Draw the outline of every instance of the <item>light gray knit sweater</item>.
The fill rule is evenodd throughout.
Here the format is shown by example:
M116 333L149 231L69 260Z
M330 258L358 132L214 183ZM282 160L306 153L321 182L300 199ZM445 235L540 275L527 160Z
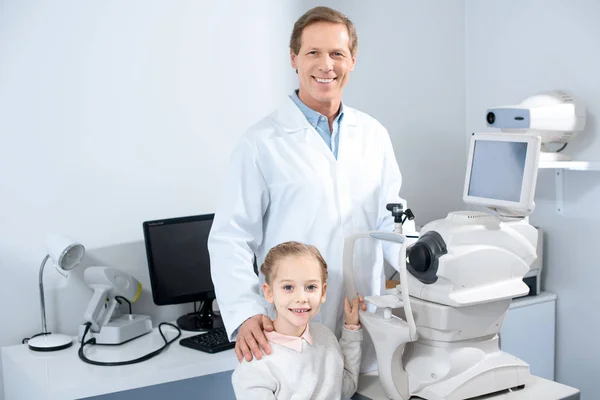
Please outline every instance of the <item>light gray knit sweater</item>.
M333 333L325 325L310 323L310 330L313 340L312 346L304 339L301 353L271 342L272 351L271 355L264 355L262 359L249 362L243 360L235 370L232 376L233 387L238 400L274 400L333 400L350 397L356 392L361 356L362 329L354 331L344 328L339 342Z

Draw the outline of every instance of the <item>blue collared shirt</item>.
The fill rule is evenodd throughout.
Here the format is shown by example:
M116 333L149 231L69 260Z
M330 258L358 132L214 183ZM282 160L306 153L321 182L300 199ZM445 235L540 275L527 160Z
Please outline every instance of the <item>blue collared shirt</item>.
M332 123L332 131L330 131L329 125L327 117L310 108L299 99L297 92L296 89L290 97L302 112L310 124L314 127L317 132L323 139L337 160L338 156L340 126L343 116L343 104L340 105L340 111Z

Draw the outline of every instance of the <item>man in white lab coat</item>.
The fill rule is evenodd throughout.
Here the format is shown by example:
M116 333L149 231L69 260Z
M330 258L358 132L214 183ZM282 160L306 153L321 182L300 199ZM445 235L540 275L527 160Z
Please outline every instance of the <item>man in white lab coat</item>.
M353 23L340 13L325 7L316 7L303 15L295 24L290 43L291 63L299 77L299 89L290 95L279 108L247 131L234 151L225 184L225 192L215 216L209 239L212 277L221 314L230 339L236 341L236 352L239 359L262 358L261 347L268 355L271 350L262 330L273 330L269 309L260 292L260 280L253 268L254 254L260 266L269 249L282 242L292 240L314 245L321 251L327 263L329 272L327 299L315 321L328 325L339 337L342 327L344 291L342 258L344 238L354 233L375 230L393 231L393 218L386 208L387 203L406 203L398 197L401 184L401 176L387 130L372 117L342 104L342 92L355 65L357 50L357 36ZM398 257L398 247L375 240L363 239L355 248L355 277L357 289L362 296L380 294L385 288L383 256L395 267ZM371 344L365 341L362 371L373 370L375 359Z

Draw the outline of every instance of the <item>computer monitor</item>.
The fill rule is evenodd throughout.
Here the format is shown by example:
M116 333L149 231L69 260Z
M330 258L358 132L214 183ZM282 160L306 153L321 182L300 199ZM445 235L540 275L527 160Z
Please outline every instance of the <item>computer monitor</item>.
M192 216L149 221L143 222L143 229L153 300L156 305L170 305L194 302L202 302L199 311L194 306L194 312L182 316L177 319L177 324L181 329L195 331L203 331L224 326L220 317L213 314L212 305L215 295L210 270L210 260L207 243L214 216L214 214Z
M509 133L474 133L471 138L463 196L465 203L483 206L493 209L510 216L528 216L533 210L541 141L539 137L534 135Z

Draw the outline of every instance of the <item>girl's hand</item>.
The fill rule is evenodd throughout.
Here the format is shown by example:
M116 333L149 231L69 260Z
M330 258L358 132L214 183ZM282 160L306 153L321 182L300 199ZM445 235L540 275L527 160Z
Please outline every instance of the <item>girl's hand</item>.
M359 309L366 310L366 306L364 303L364 298L357 294L357 297L353 300L352 305L349 300L347 296L345 299L344 309L345 313L345 324L350 325L359 325Z

